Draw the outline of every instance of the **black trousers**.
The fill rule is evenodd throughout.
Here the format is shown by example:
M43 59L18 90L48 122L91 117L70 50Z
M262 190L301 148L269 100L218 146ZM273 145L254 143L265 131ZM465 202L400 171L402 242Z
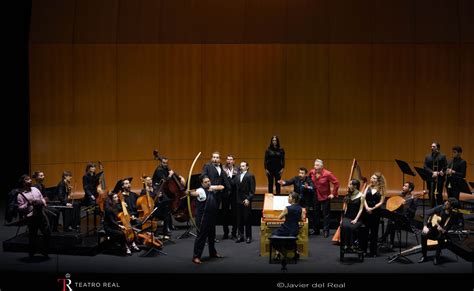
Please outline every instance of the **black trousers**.
M237 222L236 215L237 214L236 207L236 194L234 190L227 196L222 198L221 206L223 217L223 229L224 235L228 235L229 233L229 226L233 226L231 232L233 236L235 236L237 232L237 228L236 226Z
M364 223L367 227L368 234L369 252L370 255L375 255L377 254L378 244L378 234L380 219L380 215L377 211L377 213L373 213L371 214L365 213L364 216ZM362 248L362 250L366 251L367 249L367 241Z
M76 200L72 203L73 208L66 208L62 210L63 220L63 230L68 232L69 228L73 228L80 227L80 214L81 208L80 201Z
M216 228L216 220L217 216L215 212L211 213L207 212L196 216L196 223L198 227L198 231L197 236L194 243L193 258L201 258L205 245L207 239L209 253L210 256L213 256L217 254L215 247Z
M453 197L457 199L459 202L460 191L458 187L452 182L451 187L452 188L448 188L448 186L446 186L448 198Z
M239 238L243 237L244 235L244 227L245 229L245 237L251 239L252 237L251 220L251 212L252 208L250 202L249 206L245 206L242 204L237 205L237 218L238 234Z
M43 253L48 253L49 244L50 240L51 232L47 216L43 213L44 214L39 214L31 216L32 217L27 218L27 222L29 241L29 255L31 256L35 254L38 250ZM43 244L39 247L38 238L38 230L40 230L43 236Z
M315 204L315 218L314 229L317 233L318 232L321 226L321 217L323 217L323 230L325 231L329 231L330 221L330 199L327 199L323 201L320 201L316 199Z
M113 242L116 242L120 244L122 248L125 248L126 244L126 240L124 232L121 230L116 228L105 226L104 227L105 233L109 236Z
M436 184L434 180L432 182L428 182L427 185L428 190L430 198L430 203L432 208L433 207L444 204L443 203L443 199L442 194L443 192L444 178L439 177L437 182L437 186L434 184ZM435 193L436 188L438 190L438 194L436 196Z
M273 193L273 185L275 182L276 194L277 195L279 195L281 192L281 186L277 181L281 179L281 176L279 172L280 170L276 171L269 171L269 173L271 174L267 175L268 183L268 193Z
M437 229L434 228L429 230L427 234L422 233L421 236L422 254L425 258L427 255L427 248L428 250L427 241L429 239L438 241L438 244L436 248L436 257L438 257L439 258L441 251L445 246L445 235L439 232Z
M312 193L303 193L300 203L301 206L306 209L306 215L308 219L308 225L309 229L311 229L316 230L315 223L315 211L314 194Z

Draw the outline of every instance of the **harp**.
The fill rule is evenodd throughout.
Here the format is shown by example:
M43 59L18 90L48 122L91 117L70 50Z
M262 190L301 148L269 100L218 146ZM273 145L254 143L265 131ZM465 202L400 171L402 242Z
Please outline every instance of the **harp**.
M360 187L359 191L362 192L364 192L365 188L367 185L367 178L362 175L361 169L359 164L357 160L354 157L353 161L350 174L349 176L348 183L352 180L355 179L359 181L360 183Z
M363 193L364 192L367 185L367 178L362 175L362 172L359 164L357 160L354 157L352 164L350 173L348 181L348 184L351 180L355 179L359 181L360 183L360 189L359 191ZM340 227L338 227L332 239L332 243L339 244L340 242ZM343 209L344 212L346 207L345 203L344 202Z

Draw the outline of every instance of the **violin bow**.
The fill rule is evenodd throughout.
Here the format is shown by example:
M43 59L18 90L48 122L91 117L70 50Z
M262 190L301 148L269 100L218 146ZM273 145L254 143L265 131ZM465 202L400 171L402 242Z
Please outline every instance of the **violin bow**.
M191 177L194 166L201 154L201 152L199 152L194 159L189 171L187 183L187 191L189 194L191 183ZM195 222L191 208L191 199L190 195L187 195L187 202L190 219L192 225L197 229L199 229L198 228Z

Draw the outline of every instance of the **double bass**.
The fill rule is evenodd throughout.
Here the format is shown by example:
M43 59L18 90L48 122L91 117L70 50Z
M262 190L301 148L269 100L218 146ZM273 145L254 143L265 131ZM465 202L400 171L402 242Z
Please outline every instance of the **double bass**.
M103 213L105 212L105 203L108 197L107 191L106 188L105 176L102 163L99 161L98 163L100 172L99 175L99 182L97 186L97 196L96 201L99 206L100 212Z
M179 177L175 172L171 177L167 177L160 182L161 183L158 192L165 195L171 200L171 213L177 222L187 222L190 220L190 216L186 199L187 197L185 185L182 184ZM155 160L163 161L163 157L158 154L158 150L154 149L153 153ZM191 203L191 212L194 213L195 211L195 203Z

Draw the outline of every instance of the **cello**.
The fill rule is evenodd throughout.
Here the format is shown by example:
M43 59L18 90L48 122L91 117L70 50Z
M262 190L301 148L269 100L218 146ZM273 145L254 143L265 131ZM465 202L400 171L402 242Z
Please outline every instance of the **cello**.
M122 208L122 212L119 212L118 215L117 215L121 222L124 227L123 231L125 235L126 240L128 243L132 243L134 241L136 234L135 235L135 230L132 228L130 220L131 218L127 209L127 205L126 204L121 190L117 194Z
M143 222L149 216L150 216L154 209L155 201L150 195L149 186L146 180L148 177L143 174L142 179L143 186L146 193L138 198L136 204L138 210L139 216L139 220ZM158 225L157 221L153 221L152 219L148 219L145 223L142 224L142 229L146 229L151 227L151 231L155 231Z
M187 198L186 189L185 185L181 184L180 178L175 172L171 177L167 177L161 181L160 187L157 193L165 194L171 201L171 213L176 221L181 222L187 222L190 220L190 216L186 199ZM155 160L163 161L163 157L159 155L158 150L154 149L153 153ZM193 202L191 205L191 212L194 213L195 211L195 205Z

